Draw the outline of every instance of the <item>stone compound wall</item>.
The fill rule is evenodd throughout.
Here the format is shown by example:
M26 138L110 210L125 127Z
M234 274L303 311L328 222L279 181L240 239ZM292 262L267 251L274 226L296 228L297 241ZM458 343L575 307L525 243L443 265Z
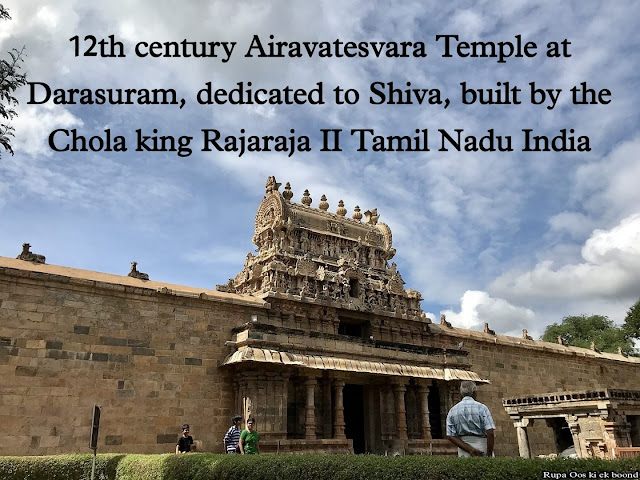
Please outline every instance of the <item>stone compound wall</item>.
M36 455L88 451L92 404L102 404L99 452L161 453L174 452L182 423L190 423L193 437L202 442L204 451L222 451L221 440L230 423L233 405L232 381L218 366L231 351L223 345L231 336L231 328L249 321L252 313L261 311L260 305L237 305L236 300L204 299L157 292L152 286L136 287L9 269L0 267L0 438L0 455ZM142 285L151 283L125 277L115 277Z
M50 454L88 451L92 404L103 405L99 444L99 452L164 453L173 451L182 423L190 423L194 438L201 441L204 451L222 451L221 439L234 412L234 379L219 366L232 349L224 344L232 338L232 328L251 321L252 315L264 315L267 304L231 294L208 292L199 299L196 289L167 290L159 283L45 265L39 266L0 257L0 439L0 455ZM516 430L502 406L502 398L538 393L604 388L637 389L640 382L640 360L535 341L432 325L433 336L422 337L430 346L457 349L462 341L474 371L492 382L479 388L479 400L489 405L497 425L497 455L518 456ZM555 453L554 433L543 420L528 428L532 455ZM392 340L407 343L421 341L410 334ZM310 337L310 345L321 340Z
M463 341L465 350L469 350L473 370L483 378L491 380L491 384L479 387L478 399L489 407L496 423L496 454L502 456L518 456L518 447L515 427L502 405L502 398L539 393L605 388L637 390L640 383L640 362L636 359L629 359L619 355L601 354L588 350L551 344L546 342L525 340L500 335L496 336L459 329L450 329L449 335L440 336L439 343L452 349L453 342ZM545 420L537 420L527 428L532 456L556 453L554 430L546 424Z

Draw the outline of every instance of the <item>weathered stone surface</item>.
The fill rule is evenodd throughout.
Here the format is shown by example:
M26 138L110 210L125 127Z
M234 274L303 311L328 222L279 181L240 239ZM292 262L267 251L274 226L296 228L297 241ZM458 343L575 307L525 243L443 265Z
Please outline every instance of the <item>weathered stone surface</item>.
M140 347L132 347L132 354L135 355L150 356L154 356L155 354L155 350L150 348Z
M54 341L50 340L46 342L45 347L47 349L58 349L58 350L62 349L62 345L63 345L61 341Z
M175 434L164 434L162 435L158 435L157 438L157 443L160 444L175 444L177 441L177 435Z
M122 436L120 435L109 435L105 436L105 445L111 446L112 445L122 445Z
M15 369L15 375L18 376L22 376L33 377L37 375L38 370L36 367L22 366L17 366Z

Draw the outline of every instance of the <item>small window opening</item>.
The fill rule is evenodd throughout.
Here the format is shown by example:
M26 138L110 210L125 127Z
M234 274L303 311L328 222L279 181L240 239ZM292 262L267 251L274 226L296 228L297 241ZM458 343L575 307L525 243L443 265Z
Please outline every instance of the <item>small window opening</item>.
M349 296L354 298L358 298L359 296L359 283L357 279L350 279L349 282L350 289L349 292Z

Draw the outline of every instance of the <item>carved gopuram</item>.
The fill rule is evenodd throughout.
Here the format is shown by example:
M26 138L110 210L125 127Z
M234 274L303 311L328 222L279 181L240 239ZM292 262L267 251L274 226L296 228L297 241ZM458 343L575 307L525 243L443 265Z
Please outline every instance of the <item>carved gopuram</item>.
M99 453L173 453L182 423L189 423L200 452L223 452L222 440L234 414L256 417L262 452L344 452L386 454L456 454L456 448L444 438L446 413L459 399L459 381L469 379L479 383L478 400L488 405L496 424L496 456L556 454L575 443L577 453L583 456L618 456L620 449L640 447L640 413L636 391L640 384L640 358L534 340L525 329L518 338L499 334L486 323L481 331L460 328L443 316L435 323L422 312L420 292L406 288L395 259L391 233L374 208L353 207L350 216L341 200L331 209L324 195L314 206L309 192L301 189L296 204L291 186L281 187L272 176L256 195L255 251L237 260L240 273L216 290L168 283L159 279L147 264L134 262L114 266L111 274L50 264L26 243L0 260L0 439L0 455L36 455L87 452L93 404L102 405ZM35 250L55 259L55 252L43 251L41 242L34 242ZM584 392L585 398L563 397L564 392Z
M248 254L242 271L219 290L258 297L270 304L267 315L258 315L249 323L235 329L231 345L236 349L223 363L233 370L237 385L236 409L245 415L262 419L261 434L269 446L276 444L279 451L347 451L379 453L446 452L452 448L442 437L443 421L461 379L485 381L469 369L468 352L430 346L430 321L421 311L419 291L407 290L395 263L388 264L395 254L390 228L379 220L376 208L363 214L357 205L351 219L341 200L333 214L324 194L317 208L312 208L310 193L305 190L300 204L292 202L293 193L288 182L282 193L275 178L270 177L256 216L254 241L258 255ZM434 425L439 439L433 439Z

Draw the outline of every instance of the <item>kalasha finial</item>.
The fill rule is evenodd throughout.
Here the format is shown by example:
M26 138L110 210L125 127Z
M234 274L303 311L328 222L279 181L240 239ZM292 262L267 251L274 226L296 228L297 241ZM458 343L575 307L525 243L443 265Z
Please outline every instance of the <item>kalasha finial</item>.
M321 200L318 206L318 208L324 211L327 211L329 207L329 203L327 201L326 195L323 194L321 198Z
M308 190L309 189L305 189L303 196L301 200L302 204L307 205L305 206L310 206L312 202L312 199Z
M352 216L352 218L360 222L363 217L359 206L357 204L354 208L354 212Z
M293 196L293 191L292 193L291 187L289 182L287 182L285 186L285 188L282 194L284 198L286 201L290 201Z
M343 200L339 200L338 209L337 207L336 213L337 215L345 217L344 216L346 215L347 211L345 207L344 208L344 204Z

